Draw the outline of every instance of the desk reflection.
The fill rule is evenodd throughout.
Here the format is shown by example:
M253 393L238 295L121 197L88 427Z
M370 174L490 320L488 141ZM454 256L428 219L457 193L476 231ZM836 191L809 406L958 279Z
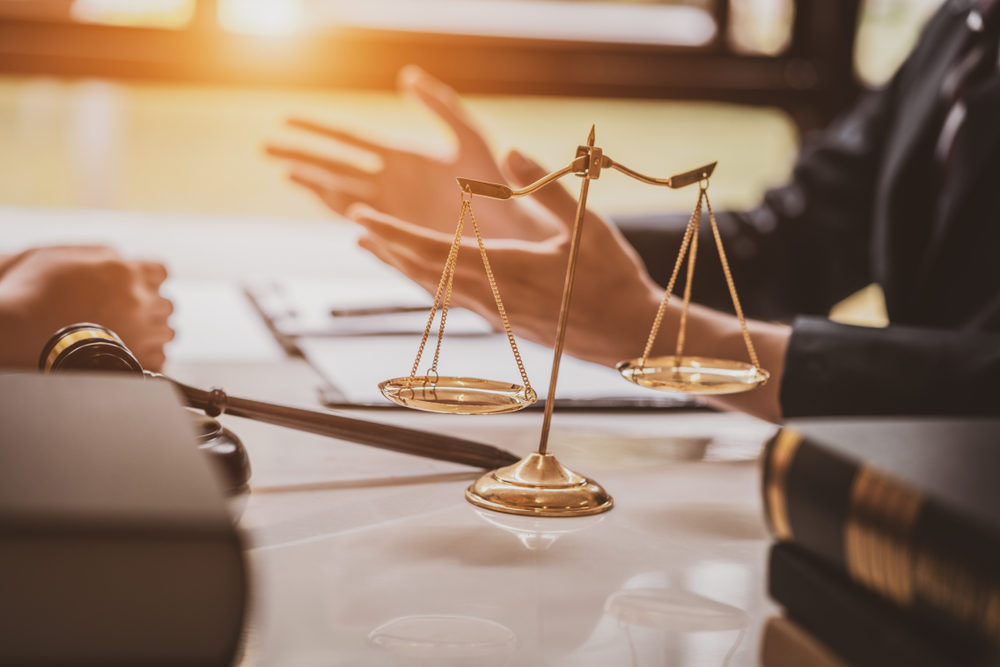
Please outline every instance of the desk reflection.
M516 537L523 547L531 551L549 549L561 536L586 530L598 524L605 518L605 514L564 518L540 517L514 515L474 508L477 515L484 521Z
M415 667L423 665L432 665L440 667L464 667L470 665L481 667L504 667L510 664L517 643L515 635L509 628L487 619L460 615L418 615L393 619L373 630L368 637L370 643L391 655L394 667Z

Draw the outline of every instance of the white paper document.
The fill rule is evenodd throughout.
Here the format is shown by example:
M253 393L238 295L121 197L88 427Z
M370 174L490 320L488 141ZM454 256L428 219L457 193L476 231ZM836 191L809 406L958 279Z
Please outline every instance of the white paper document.
M221 361L226 362L278 361L285 358L285 353L254 310L239 287L231 282L203 280L182 280L171 278L163 286L163 294L172 300L175 310L169 321L176 332L176 338L168 344L166 352L170 363L183 362Z
M298 339L298 345L309 361L331 385L336 397L327 401L335 404L354 405L393 406L380 392L377 385L386 379L409 375L420 340L419 335L403 336L370 336ZM684 395L665 393L638 386L627 381L614 369L562 355L556 397L560 403L579 404L583 407L674 407L694 404ZM442 345L438 371L440 376L466 376L522 384L513 354L504 334L486 336L446 337ZM527 341L517 341L530 383L538 394L540 405L547 395L552 362L552 350ZM433 335L428 340L418 374L423 374L432 362L436 340Z
M433 300L421 287L389 272L368 276L360 283L342 279L286 279L246 284L246 292L255 303L262 316L269 320L275 331L281 335L294 338L300 337L351 336L419 333L424 330ZM452 335L476 335L489 333L493 330L487 320L468 310L453 307L448 314L447 327Z

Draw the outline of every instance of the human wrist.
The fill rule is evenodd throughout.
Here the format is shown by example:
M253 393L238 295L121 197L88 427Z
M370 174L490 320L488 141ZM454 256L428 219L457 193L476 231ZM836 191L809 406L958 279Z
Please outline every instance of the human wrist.
M751 391L715 397L709 402L722 408L739 410L772 422L780 422L782 415L780 398L785 359L791 328L786 325L750 320L747 324L747 330L760 367L768 374L767 382ZM737 318L720 314L723 318L731 320L715 332L714 339L718 347L714 357L737 360L750 360L749 352Z

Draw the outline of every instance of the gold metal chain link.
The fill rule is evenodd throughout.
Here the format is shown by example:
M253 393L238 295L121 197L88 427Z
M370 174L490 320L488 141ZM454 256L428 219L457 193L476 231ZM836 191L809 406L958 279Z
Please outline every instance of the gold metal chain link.
M721 235L707 194L707 184L703 187L705 204L708 211L712 229L726 281L740 326L742 334L750 360L756 370L760 372L760 364L748 330L729 265L723 246Z
M414 380L439 308L440 315L433 361L426 375L430 376L433 372L435 383L438 376L438 363L446 326L447 318L464 227L465 216L468 214L472 222L481 258L498 312L524 386L525 399L536 400L537 394L531 386L505 310L495 278L487 255L484 241L471 205L471 195L463 191L461 195L461 207L455 233L444 269L436 291L434 300L409 377Z
M699 196L684 234L681 245L674 267L658 309L639 365L640 369L644 367L649 356L658 333L680 269L692 237L699 226L703 195L703 190Z
M681 267L686 256L688 261L686 281L675 351L675 358L681 357L685 345L687 317L690 301L702 208L703 204L708 211L710 222L724 275L739 323L743 339L751 362L756 370L760 372L760 364L748 330L717 224L708 195L708 182L706 178L699 184L699 196L684 234L674 267L658 309L639 365L640 369L644 367L650 355Z
M438 375L437 370L451 298L453 288L455 271L457 266L458 251L457 249L448 272L448 278L443 301L441 305L441 311L438 334L432 363L426 375L430 376L433 372L436 382ZM464 225L460 219L458 227L460 235ZM459 236L459 250L461 237Z
M455 233L441 278L436 291L434 300L418 349L409 377L414 380L428 339L443 296L453 277L461 242L465 215L470 203L463 194L461 207ZM443 333L443 319L438 331L437 350L439 350ZM447 300L445 306L443 310L447 310ZM435 369L437 358L437 352L435 358ZM447 294L450 298L450 289Z
M491 289L502 323L524 385L525 399L532 400L537 399L537 394L531 386L505 310L499 291L486 251L483 239L474 213L469 202L468 209L479 248L482 261Z
M675 350L675 359L682 356L685 343L687 318L690 302L698 244L701 212L700 206L696 212L697 217L691 237L687 261L687 271L679 328Z

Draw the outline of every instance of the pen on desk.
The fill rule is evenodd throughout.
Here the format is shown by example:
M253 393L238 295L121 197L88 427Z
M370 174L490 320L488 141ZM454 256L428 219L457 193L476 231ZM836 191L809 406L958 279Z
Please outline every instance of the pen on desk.
M334 308L330 310L330 315L337 317L367 316L393 314L421 312L424 313L428 312L430 305L425 306L393 306L371 307L347 308Z
M190 406L203 410L210 416L225 414L242 417L384 449L487 469L502 467L521 460L512 453L493 446L446 435L346 417L330 413L273 404L242 398L228 396L222 389L202 390L168 379L181 391Z

